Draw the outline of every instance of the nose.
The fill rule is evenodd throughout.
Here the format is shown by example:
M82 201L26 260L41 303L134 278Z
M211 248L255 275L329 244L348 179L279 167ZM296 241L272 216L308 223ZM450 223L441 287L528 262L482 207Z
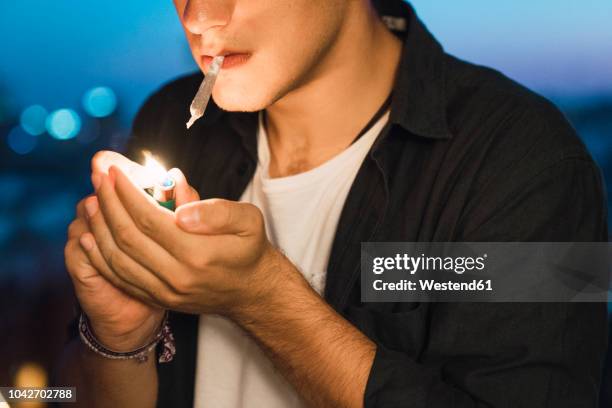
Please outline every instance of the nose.
M187 30L196 35L201 35L211 28L216 27L222 27L228 24L232 16L235 0L187 0L183 13L183 22Z

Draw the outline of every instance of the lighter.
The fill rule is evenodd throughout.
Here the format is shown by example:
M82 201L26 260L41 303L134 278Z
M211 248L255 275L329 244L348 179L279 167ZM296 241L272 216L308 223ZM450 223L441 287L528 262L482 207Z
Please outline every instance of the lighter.
M144 189L150 195L162 206L172 211L175 209L175 189L176 183L165 169L153 156L150 152L145 151L143 153L145 157L145 170L146 168L148 182Z

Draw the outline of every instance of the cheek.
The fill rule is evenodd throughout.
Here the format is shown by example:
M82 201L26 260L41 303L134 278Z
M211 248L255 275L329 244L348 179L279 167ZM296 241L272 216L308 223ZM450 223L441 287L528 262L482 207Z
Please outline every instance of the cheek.
M238 36L247 35L244 39L253 46L253 55L248 63L234 70L229 70L219 76L213 95L215 102L225 110L240 110L251 111L263 109L275 102L278 98L291 91L307 77L317 58L321 56L322 52L333 40L338 25L332 14L323 13L301 1L296 0L291 3L283 3L285 8L258 14L260 19L238 19L242 24Z

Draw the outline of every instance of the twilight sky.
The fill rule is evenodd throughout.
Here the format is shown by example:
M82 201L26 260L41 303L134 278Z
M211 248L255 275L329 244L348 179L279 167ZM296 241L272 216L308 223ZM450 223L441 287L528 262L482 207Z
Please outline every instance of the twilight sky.
M92 86L105 85L114 89L119 99L122 119L129 120L145 97L163 82L194 69L182 32L170 0L88 1L66 0L21 0L0 2L0 87L0 93L17 109L37 102L50 110L65 107L79 107L83 93ZM413 0L413 4L420 16L449 52L462 58L499 69L511 77L542 93L556 98L588 96L592 94L612 93L612 0L571 1L567 0L461 0Z

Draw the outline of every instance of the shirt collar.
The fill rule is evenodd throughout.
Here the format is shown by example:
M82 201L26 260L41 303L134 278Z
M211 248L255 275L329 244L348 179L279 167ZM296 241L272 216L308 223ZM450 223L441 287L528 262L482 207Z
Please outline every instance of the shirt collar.
M447 104L445 92L445 54L441 46L417 16L413 8L402 0L377 0L374 4L388 28L402 38L403 44L401 59L394 86L391 107L391 123L396 124L414 134L428 138L445 139L452 137L446 117L446 108Z

